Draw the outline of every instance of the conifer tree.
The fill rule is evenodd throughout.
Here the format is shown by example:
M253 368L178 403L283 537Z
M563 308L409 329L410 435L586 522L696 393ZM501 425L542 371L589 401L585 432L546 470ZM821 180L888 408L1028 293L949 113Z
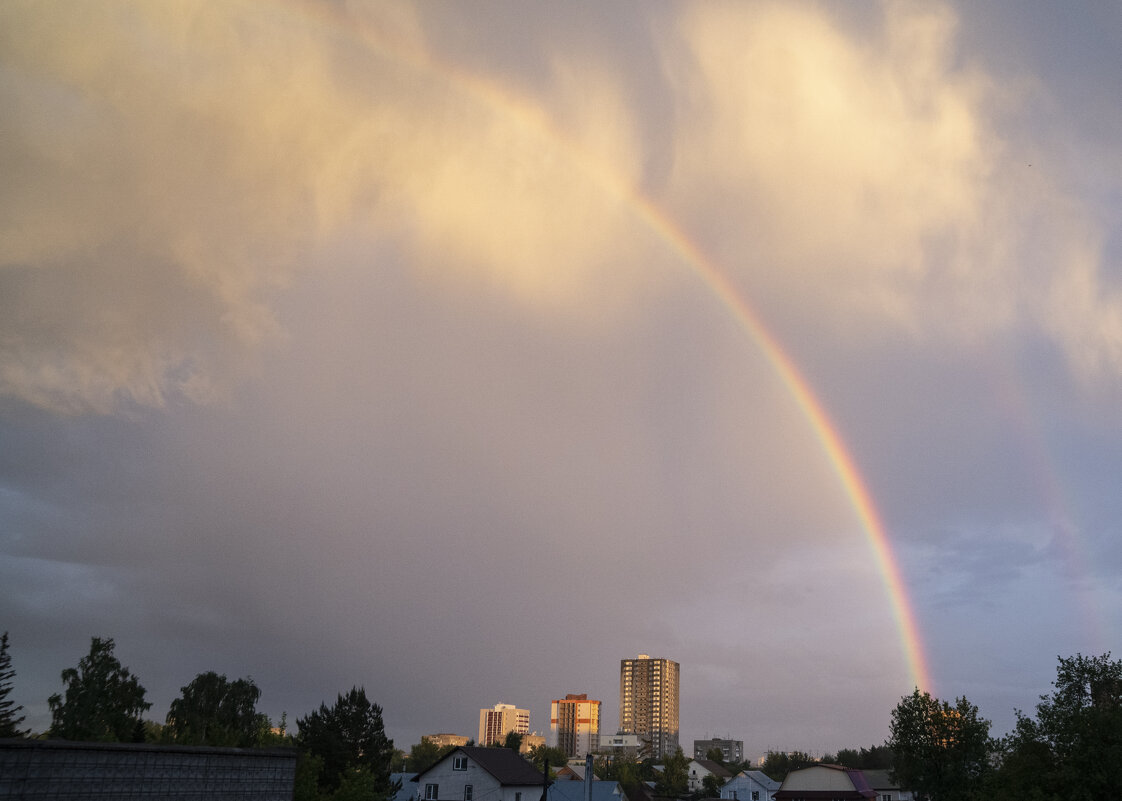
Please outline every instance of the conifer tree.
M16 674L11 665L11 661L8 649L8 634L6 630L0 637L0 738L24 737L29 732L18 728L25 718L21 715L17 716L22 709L22 705L16 705L8 698L12 689L12 680Z

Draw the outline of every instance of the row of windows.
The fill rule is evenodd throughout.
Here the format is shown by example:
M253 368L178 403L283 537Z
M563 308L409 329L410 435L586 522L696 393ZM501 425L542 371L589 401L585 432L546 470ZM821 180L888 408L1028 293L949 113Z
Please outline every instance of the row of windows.
M440 784L424 784L424 795L425 801L437 801L440 797ZM472 801L475 792L470 784L465 784L463 787L463 801Z

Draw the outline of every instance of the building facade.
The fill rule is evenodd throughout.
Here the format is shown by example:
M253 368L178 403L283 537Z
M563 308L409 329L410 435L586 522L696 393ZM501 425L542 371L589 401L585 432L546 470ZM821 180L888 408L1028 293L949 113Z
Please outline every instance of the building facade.
M720 751L722 761L727 764L743 762L744 756L744 746L743 741L729 739L713 738L713 739L693 741L693 756L700 759L708 757L711 750L716 749Z
M620 686L620 733L631 733L639 736L653 757L660 758L673 754L679 746L679 664L671 660L640 654L637 659L621 659Z
M479 726L479 738L477 742L479 746L487 746L497 743L503 743L507 734L513 732L523 735L529 734L529 710L517 708L511 704L498 703L492 709L480 709Z
M567 757L582 757L599 749L600 714L600 701L588 699L587 694L567 694L564 699L551 701L551 737L554 745L565 753Z
M637 735L626 733L618 733L614 734L601 736L600 740L599 753L609 756L624 756L638 758L644 744Z
M470 737L449 733L437 733L437 734L422 735L422 741L427 741L438 748L442 748L448 746L461 746L466 745L469 741Z

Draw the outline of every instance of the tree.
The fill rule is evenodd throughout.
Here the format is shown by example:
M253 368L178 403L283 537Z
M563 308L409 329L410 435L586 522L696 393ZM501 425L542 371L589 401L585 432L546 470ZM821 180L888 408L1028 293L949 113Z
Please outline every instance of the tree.
M385 735L381 708L367 699L364 688L353 688L347 695L340 694L332 708L322 703L320 709L298 720L299 733L296 740L299 747L323 761L318 780L319 789L333 793L340 788L348 774L363 771L369 774L369 781L363 779L363 785L371 791L370 798L387 801L396 789L390 778L390 764L394 750L392 741ZM348 791L355 789L351 781Z
M255 707L261 693L251 678L238 679L230 683L225 676L210 671L198 674L188 685L181 688L181 695L172 702L166 718L164 737L169 742L180 744L237 747L253 747L260 739L261 722Z
M261 747L280 747L293 746L293 737L288 733L287 718L287 711L282 711L282 716L275 727L268 716L264 714L257 714L257 737L256 746Z
M689 761L679 746L674 754L667 756L663 761L663 770L658 774L655 784L655 795L669 797L678 797L687 795L689 791L689 780L688 775Z
M767 776L775 781L782 782L790 771L802 768L815 762L809 754L800 751L784 752L768 751L760 768Z
M891 738L886 744L895 754L894 776L901 786L914 791L919 801L959 801L979 794L990 767L990 758L994 748L988 736L990 722L979 717L978 709L962 697L953 706L917 689L911 695L903 697L892 713Z
M26 736L29 731L19 729L19 725L26 719L23 715L16 716L24 708L8 699L12 689L12 680L15 676L15 672L11 665L11 661L8 649L8 633L6 630L0 637L0 738L13 738Z
M509 731L506 735L501 747L507 748L516 752L520 752L523 736L522 734L514 731Z
M93 637L89 654L81 659L77 668L69 668L62 671L61 677L65 687L65 697L57 693L49 697L48 704L52 714L50 737L79 741L136 742L144 740L144 724L141 716L152 705L144 700L146 692L137 678L114 657L114 639Z
M893 754L887 746L881 745L873 745L867 749L863 747L859 749L840 749L836 756L837 763L849 768L867 770L892 770L894 763Z
M708 774L702 779L703 789L703 797L710 798L719 798L721 789L724 783L720 778L713 774Z
M1018 710L1015 730L1002 743L1003 760L994 784L994 796L999 798L1096 799L1117 796L1122 784L1122 660L1111 660L1109 653L1096 657L1077 656L1067 659L1060 658L1054 693L1041 696L1034 720Z
M438 746L426 737L422 737L421 742L412 746L408 760L409 772L416 773L423 772L456 748L452 745Z
M528 755L530 761L539 771L543 771L546 763L551 767L551 774L555 774L557 768L560 768L568 763L568 756L562 749L541 744L533 746L530 750Z

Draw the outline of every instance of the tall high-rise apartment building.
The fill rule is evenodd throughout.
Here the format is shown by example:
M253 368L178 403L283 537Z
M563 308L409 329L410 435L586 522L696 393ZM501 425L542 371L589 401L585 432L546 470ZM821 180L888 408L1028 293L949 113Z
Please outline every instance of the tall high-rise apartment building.
M491 709L481 709L479 720L479 738L477 742L478 746L488 746L497 742L502 743L505 739L507 734L512 731L522 735L529 734L529 710L517 708L511 704L498 703Z
M588 699L587 694L567 694L564 699L551 701L551 736L555 746L561 750L569 757L582 757L599 749L600 701Z
M638 659L621 659L620 688L620 732L636 734L647 744L653 757L660 758L674 753L679 745L679 663L667 659L651 658L645 654L639 654Z

